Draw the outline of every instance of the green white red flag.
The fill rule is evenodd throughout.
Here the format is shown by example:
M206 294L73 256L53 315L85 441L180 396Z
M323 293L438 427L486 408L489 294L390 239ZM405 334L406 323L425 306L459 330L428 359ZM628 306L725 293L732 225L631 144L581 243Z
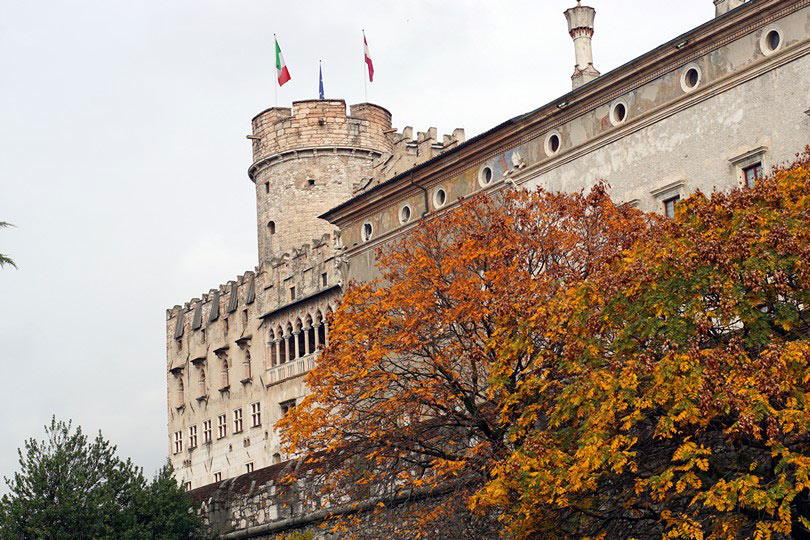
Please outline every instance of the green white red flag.
M277 38L275 40L276 59L276 63L277 77L279 86L281 86L292 79L283 57Z

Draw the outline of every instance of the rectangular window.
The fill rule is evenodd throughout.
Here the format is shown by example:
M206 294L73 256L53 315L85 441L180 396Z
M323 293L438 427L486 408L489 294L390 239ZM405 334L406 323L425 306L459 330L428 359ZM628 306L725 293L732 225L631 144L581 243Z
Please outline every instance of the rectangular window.
M296 290L294 286L292 288L291 286L289 290L290 292L290 299L291 301L295 300L296 296Z
M252 462L248 462L250 463L246 463L246 473L250 473L253 472L254 468L254 463Z
M261 402L256 402L251 405L251 413L252 427L257 427L261 425Z
M323 287L325 287L327 286L328 278L327 273L322 273L321 276L321 282Z
M282 416L285 416L291 409L295 407L296 403L296 399L291 399L293 400L288 400L280 403L279 405L281 409Z
M186 482L184 486L185 487L185 491L189 491L192 489L192 485L191 482Z
M214 482L218 482L217 483L222 481L222 473L220 472L215 472L214 475Z
M761 161L750 166L743 168L743 174L746 186L750 188L754 187L757 181L763 177L763 170Z
M227 421L226 416L227 415L223 414L218 416L218 439L224 438L227 434Z
M197 426L195 425L188 428L189 432L189 436L188 447L190 449L197 447Z
M242 409L240 408L233 411L234 433L239 433L243 431Z
M206 420L203 424L203 443L210 443L212 439L212 424L211 420Z
M174 432L174 453L177 454L182 452L183 448L183 435L182 430Z
M675 218L675 208L677 203L680 199L679 195L675 196L667 199L663 201L664 207L664 211L665 217L670 218Z

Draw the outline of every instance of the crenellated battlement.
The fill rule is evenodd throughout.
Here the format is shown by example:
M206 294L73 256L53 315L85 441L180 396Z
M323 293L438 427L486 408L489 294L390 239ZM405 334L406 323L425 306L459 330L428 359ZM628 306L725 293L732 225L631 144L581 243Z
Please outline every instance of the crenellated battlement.
M373 176L355 187L354 194L364 191L377 184L404 172L447 151L460 145L465 142L465 133L463 128L457 128L450 134L444 134L439 141L437 134L437 130L434 126L423 132L417 132L417 137L413 138L413 127L407 126L400 132L389 132L387 135L392 145L392 153L383 155L374 163Z
M264 263L209 291L180 305L176 305L166 310L166 321L174 324L174 339L181 339L186 333L205 328L239 310L248 309L250 305L257 303L259 312L277 308L291 301L288 295L290 287L298 287L299 295L312 293L319 288L331 286L339 283L339 273L334 260L334 248L336 237L330 234L325 234L308 243L271 258ZM322 275L326 273L326 284Z
M253 163L249 173L255 182L255 171L266 161L288 152L301 151L316 149L337 151L344 150L366 150L378 154L392 152L392 143L387 135L391 130L391 113L382 107L368 103L351 105L347 116L345 100L308 100L294 102L292 108L269 108L252 119Z

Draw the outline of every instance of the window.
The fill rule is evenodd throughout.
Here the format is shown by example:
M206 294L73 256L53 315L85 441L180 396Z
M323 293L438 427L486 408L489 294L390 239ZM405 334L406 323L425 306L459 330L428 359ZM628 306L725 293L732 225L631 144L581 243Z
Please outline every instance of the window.
M222 473L220 472L215 472L213 476L214 476L214 482L218 483L222 481Z
M783 42L782 34L778 28L771 28L763 34L760 40L760 47L765 55L768 56L776 52L782 48Z
M763 176L763 170L761 161L749 166L742 169L745 185L750 188L754 187L757 181L761 180Z
M182 430L174 432L174 453L177 454L182 452L183 448L183 435Z
M561 140L559 134L555 132L548 135L546 139L545 146L545 150L547 155L551 156L556 154L560 150L561 144Z
M200 375L198 385L199 383L199 398L203 398L207 396L206 377L205 369L201 367L200 371Z
M281 462L281 457L280 453L274 453L272 457L272 462L273 464L277 464Z
M288 400L280 403L279 405L281 410L282 416L285 416L288 412L294 408L296 404L296 399L291 399L293 400Z
M257 427L261 426L261 402L256 402L251 405L251 415L252 427Z
M188 428L189 432L188 449L197 448L197 426L195 425Z
M242 432L243 428L242 409L240 408L233 411L234 433L238 433Z
M321 276L321 283L322 287L326 287L328 283L328 278L327 273L322 273Z
M264 184L265 188L265 193L269 193L270 189L269 182L267 182Z
M251 363L251 358L249 350L245 350L245 357L243 361L243 377L242 381L245 382L251 380L252 376Z
M315 179L311 178L307 180L309 186L314 186L316 182Z
M221 388L226 389L230 386L229 381L229 366L227 360L223 359L222 365L221 378Z
M227 434L227 420L225 414L218 415L218 439L224 438Z
M664 213L667 218L675 218L675 208L677 203L680 199L680 195L676 195L676 196L663 200L664 209Z
M212 424L211 420L207 420L203 422L203 443L210 443L212 439Z
M433 204L434 208L441 208L446 204L447 200L447 194L445 189L440 187L435 190L433 197Z
M270 234L273 235L276 233L276 225L274 221L269 221L267 227Z
M290 296L290 301L292 301L296 299L296 290L294 286L293 286L289 288Z
M184 487L185 491L189 491L192 489L192 485L191 482L186 482L184 485Z
M364 242L369 241L373 236L373 226L369 221L363 224L361 232L361 237Z
M493 177L493 172L491 167L487 166L481 168L478 177L480 187L485 187L491 184Z
M399 214L399 219L401 224L408 223L411 219L412 215L412 211L409 205L406 204L401 207Z
M627 116L627 105L623 102L618 102L611 107L610 118L611 123L615 126L622 124L626 120Z
M254 470L254 464L253 462L249 462L245 464L246 469L246 473L252 473Z
M182 407L184 404L184 384L182 378L178 378L178 387L177 394L178 400L177 407Z

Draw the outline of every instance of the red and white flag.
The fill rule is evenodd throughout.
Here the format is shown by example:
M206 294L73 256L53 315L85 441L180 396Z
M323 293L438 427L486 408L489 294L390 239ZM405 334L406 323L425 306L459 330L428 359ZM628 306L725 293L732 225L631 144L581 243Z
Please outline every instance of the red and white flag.
M363 31L364 48L365 62L367 66L369 81L373 82L374 69L367 42L364 32Z
M281 86L292 79L283 57L277 38L275 39L276 59L276 63L277 77L279 86Z

